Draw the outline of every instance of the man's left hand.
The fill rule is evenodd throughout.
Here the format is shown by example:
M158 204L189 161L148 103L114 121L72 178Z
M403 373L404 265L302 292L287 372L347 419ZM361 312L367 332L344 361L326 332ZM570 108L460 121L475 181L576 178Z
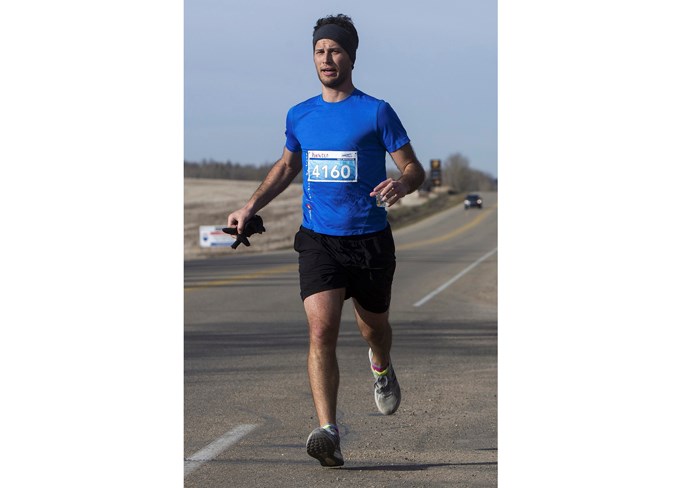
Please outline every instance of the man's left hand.
M384 201L389 208L398 201L408 194L408 187L401 181L389 178L376 186L370 194L371 197L377 197L375 196L380 193L383 203Z

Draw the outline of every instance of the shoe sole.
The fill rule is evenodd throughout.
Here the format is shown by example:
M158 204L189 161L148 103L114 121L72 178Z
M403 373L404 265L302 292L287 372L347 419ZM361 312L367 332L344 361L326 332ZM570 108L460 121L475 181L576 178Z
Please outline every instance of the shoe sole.
M344 460L335 456L336 449L334 443L328 438L321 434L314 435L312 432L307 441L307 453L316 459L325 467L336 467L344 465Z

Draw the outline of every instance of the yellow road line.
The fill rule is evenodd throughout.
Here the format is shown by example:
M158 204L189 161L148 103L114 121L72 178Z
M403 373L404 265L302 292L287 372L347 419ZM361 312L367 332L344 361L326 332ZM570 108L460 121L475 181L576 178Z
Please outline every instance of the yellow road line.
M489 211L495 209L497 205L485 210L471 221L461 226L446 234L437 237L405 244L398 245L396 248L397 251L404 250L410 250L429 245L437 244L453 238L463 233L476 226L489 215Z
M235 275L222 280L218 280L208 281L188 286L184 286L184 291L188 291L201 288L222 286L226 286L242 282L275 275L280 274L298 269L298 263L293 263L266 269L250 273Z
M222 280L215 280L198 283L184 287L184 291L190 291L203 288L234 285L243 282L285 273L298 269L298 264L294 263L265 269L259 271L231 276ZM403 250L409 250L429 245L434 245L453 238L463 233L476 226L488 216L490 210L496 209L496 204L494 206L481 213L471 221L446 234L433 238L396 246L397 251Z

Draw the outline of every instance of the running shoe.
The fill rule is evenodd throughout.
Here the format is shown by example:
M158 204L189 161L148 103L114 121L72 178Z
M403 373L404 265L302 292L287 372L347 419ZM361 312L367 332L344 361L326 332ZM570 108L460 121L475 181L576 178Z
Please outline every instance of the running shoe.
M338 434L330 430L319 427L312 431L307 440L306 447L309 455L319 460L322 466L329 467L343 466L344 462L340 447L340 439Z
M374 390L375 402L379 411L385 415L390 415L396 412L400 404L401 398L401 394L400 387L393 368L392 361L384 373L380 374L375 371L371 368L373 352L369 348L369 353L370 367L375 379Z

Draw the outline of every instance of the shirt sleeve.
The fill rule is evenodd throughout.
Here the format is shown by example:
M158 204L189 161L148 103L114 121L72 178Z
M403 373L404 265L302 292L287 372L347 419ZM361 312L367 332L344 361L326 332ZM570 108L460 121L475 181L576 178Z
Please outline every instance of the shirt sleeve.
M384 101L379 104L377 116L377 129L381 135L384 146L389 153L396 151L406 144L410 142L408 135L395 111L392 108L389 103Z
M301 145L294 133L293 126L293 107L287 112L286 123L286 128L285 133L286 137L286 141L285 145L288 150L295 153L301 151Z

